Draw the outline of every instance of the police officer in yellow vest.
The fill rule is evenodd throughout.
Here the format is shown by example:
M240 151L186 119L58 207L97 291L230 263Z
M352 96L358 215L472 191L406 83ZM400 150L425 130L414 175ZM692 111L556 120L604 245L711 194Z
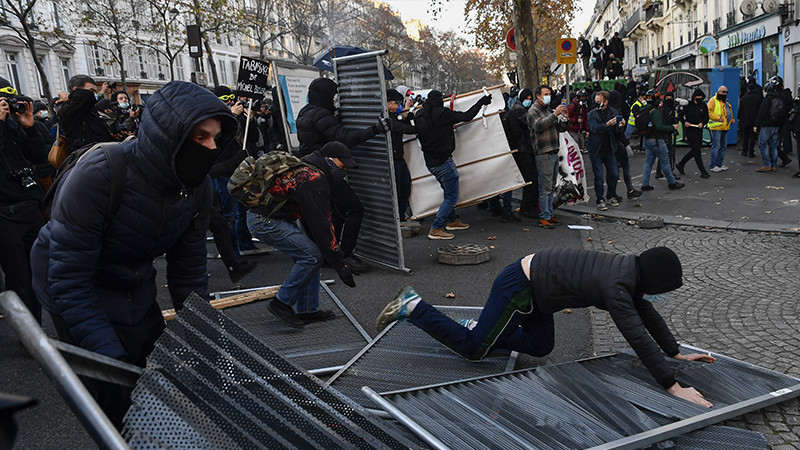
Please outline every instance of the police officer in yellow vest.
M711 98L707 105L708 109L709 117L708 127L711 132L712 143L711 148L711 158L709 170L713 172L719 172L729 169L723 163L727 141L727 133L731 126L735 121L731 105L727 100L728 88L720 85L715 96Z

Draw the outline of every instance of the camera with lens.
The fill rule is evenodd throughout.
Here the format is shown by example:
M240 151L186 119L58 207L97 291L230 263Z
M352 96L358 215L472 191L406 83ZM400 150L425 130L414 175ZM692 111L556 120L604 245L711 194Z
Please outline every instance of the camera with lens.
M13 170L9 173L10 178L14 179L20 182L20 183L24 189L29 190L35 188L37 185L36 181L31 177L34 173L33 169L29 167L24 167L24 168Z

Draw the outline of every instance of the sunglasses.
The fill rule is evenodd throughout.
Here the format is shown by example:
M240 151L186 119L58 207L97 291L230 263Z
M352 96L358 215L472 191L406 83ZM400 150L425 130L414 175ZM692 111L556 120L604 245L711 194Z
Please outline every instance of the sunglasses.
M220 100L225 101L232 100L236 97L235 96L234 94L230 94L228 95L224 95L219 97Z
M720 91L721 94L726 94L729 92L727 91Z
M16 89L10 86L5 87L1 88L0 89L0 93L3 93L11 95L17 95L17 93L18 93Z

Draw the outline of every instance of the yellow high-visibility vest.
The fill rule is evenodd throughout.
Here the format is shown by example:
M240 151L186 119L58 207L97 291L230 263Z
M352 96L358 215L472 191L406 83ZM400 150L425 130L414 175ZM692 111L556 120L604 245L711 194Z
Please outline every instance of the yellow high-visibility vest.
M709 103L713 102L713 108L714 115L724 119L725 121L724 123L714 119L710 119L708 123L708 128L711 130L729 130L730 127L728 118L727 117L727 109L723 103L721 102L714 96ZM708 109L712 110L712 108Z
M640 109L645 104L641 103L640 99L637 99L633 104L631 107L630 116L629 114L628 124L632 126L635 126L635 119L634 110L637 105L638 105Z

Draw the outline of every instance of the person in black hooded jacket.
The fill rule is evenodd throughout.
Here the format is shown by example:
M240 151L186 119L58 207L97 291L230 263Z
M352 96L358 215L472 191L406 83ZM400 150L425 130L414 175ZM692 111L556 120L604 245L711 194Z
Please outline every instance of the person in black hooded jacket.
M741 156L755 157L754 148L759 136L753 129L763 98L762 88L753 82L747 83L747 91L740 100L739 111L738 109L739 126L742 136L742 141Z
M455 150L455 131L453 126L458 123L472 120L478 113L481 107L491 103L491 95L483 96L468 111L453 111L443 106L443 94L437 90L431 90L428 95L422 109L416 114L415 123L419 140L426 166L431 174L436 178L444 192L444 199L434 219L428 235L429 239L452 239L454 235L445 231L445 227L449 230L463 230L470 227L455 216L455 209L459 196L458 173L452 155Z
M75 75L68 80L67 85L69 93L68 99L61 107L58 113L58 121L67 141L67 150L68 154L86 145L95 143L119 140L112 136L112 132L99 116L95 106L97 102L97 89L94 79L86 75Z
M166 253L168 286L174 306L179 310L188 294L195 293L207 299L206 234L212 199L208 171L228 142L234 138L238 126L226 106L207 90L192 83L173 81L154 93L144 111L138 137L108 151L125 161L125 178L118 208L115 214L108 207L112 183L112 171L104 151L95 150L84 155L57 186L51 210L51 220L40 231L31 253L34 292L38 300L50 314L60 339L106 356L142 366L164 328L164 321L156 297L156 272L152 260ZM94 393L112 421L119 426L129 401L119 386L99 385Z
M404 148L403 135L416 135L416 129L412 123L413 116L413 112L410 111L404 114L404 95L394 89L391 89L386 92L387 98L387 106L392 121L391 142L393 154L394 172L397 190L398 204L398 208L401 222L406 221L406 211L409 206L409 200L411 189L411 176L406 162L404 158ZM411 107L407 101L405 107Z
M297 136L300 143L299 156L305 156L317 150L330 141L337 141L345 144L348 148L352 148L379 134L390 130L390 119L380 118L376 124L360 130L349 129L344 126L336 114L336 109L334 98L338 91L338 85L332 80L325 78L317 78L310 83L308 90L308 104L303 107L298 114L296 122L297 128Z
M703 128L707 125L709 118L707 105L704 101L705 95L701 89L697 88L692 95L692 99L683 109L678 120L683 123L684 131L685 136L690 149L680 161L674 165L681 175L685 175L684 165L691 159L694 159L702 178L710 178L702 160L701 151Z
M379 316L376 324L379 331L395 321L406 319L458 354L471 361L479 361L496 349L506 349L541 357L550 353L554 346L554 313L567 308L595 307L607 311L619 330L656 381L671 394L706 407L713 406L692 388L684 388L676 380L675 372L664 356L685 360L713 362L715 358L706 354L681 354L678 343L652 303L663 300L663 294L682 286L682 267L677 255L667 247L656 247L637 255L612 254L585 250L561 248L545 249L520 259L505 268L495 279L491 292L478 320L453 320L422 300L413 287L407 286L387 305Z

